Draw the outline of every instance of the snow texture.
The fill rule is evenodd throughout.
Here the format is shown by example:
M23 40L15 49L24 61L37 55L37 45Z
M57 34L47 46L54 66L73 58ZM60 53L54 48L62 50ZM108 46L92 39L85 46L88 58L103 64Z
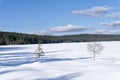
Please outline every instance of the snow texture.
M35 58L35 49L37 48L37 44L33 45L12 45L0 46L0 80L120 80L120 42L115 41L113 42L100 42L101 45L104 46L104 50L100 54L96 56L96 61L93 61L92 57L92 53L88 52L87 49L87 44L89 43L68 43L50 44L42 44L43 49L45 53L45 56L42 56L39 61Z

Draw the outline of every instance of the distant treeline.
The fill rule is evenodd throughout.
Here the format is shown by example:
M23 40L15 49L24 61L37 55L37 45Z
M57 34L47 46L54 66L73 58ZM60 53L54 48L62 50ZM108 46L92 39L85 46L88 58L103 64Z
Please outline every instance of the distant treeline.
M71 42L83 42L98 41L120 41L120 35L115 35L99 34L86 34L72 35L58 36L54 36L40 35L30 34L26 34L14 32L4 32L0 31L0 45L4 45L15 44L36 44L40 42L43 43L56 43Z

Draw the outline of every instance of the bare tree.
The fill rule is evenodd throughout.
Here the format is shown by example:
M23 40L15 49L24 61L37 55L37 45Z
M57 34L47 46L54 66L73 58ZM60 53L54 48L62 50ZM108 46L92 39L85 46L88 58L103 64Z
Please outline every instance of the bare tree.
M41 58L39 57L44 56L45 53L44 52L42 48L42 47L41 43L39 43L36 50L36 54L35 52L37 58Z
M100 52L102 51L104 47L99 43L95 42L91 42L93 43L90 43L87 45L88 49L88 51L93 53L93 59L95 62L96 54L102 53Z

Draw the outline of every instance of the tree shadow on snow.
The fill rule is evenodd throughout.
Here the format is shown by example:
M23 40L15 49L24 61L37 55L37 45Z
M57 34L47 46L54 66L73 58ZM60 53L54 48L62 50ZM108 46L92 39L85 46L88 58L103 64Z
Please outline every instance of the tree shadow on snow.
M7 53L3 54L5 53L1 54L0 55L0 66L15 66L28 63L32 63L36 61L35 56L34 58L34 53L26 52L20 52L18 53Z
M23 50L27 47L0 47L0 51L8 51L19 50Z
M72 51L70 50L59 50L55 51L49 51L44 53L56 53L61 52Z
M33 79L36 80L71 80L71 79L82 75L79 73L71 73L73 74L69 74L61 76L56 78L48 79L43 79L37 78L39 79Z
M17 69L15 70L10 70L2 71L1 70L0 75L2 75L10 73L17 72L22 71L20 72L25 71L35 71L35 69Z
M77 60L90 59L93 57L82 57L80 58L44 58L40 60L42 63L52 62L65 61Z

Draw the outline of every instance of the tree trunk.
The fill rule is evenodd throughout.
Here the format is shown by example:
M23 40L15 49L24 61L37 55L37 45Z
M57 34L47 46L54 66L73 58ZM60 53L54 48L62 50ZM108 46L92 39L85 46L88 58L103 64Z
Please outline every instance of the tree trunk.
M95 56L96 58L95 54L96 54L94 51L93 56L93 61L95 61Z

